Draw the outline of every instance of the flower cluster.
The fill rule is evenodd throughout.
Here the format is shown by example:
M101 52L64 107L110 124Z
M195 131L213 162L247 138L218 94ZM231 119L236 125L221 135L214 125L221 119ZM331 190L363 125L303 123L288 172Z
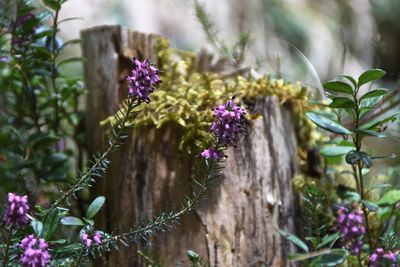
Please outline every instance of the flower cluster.
M232 97L226 104L220 105L214 109L214 114L217 120L213 123L210 130L215 139L217 146L217 148L210 147L202 152L201 156L208 159L214 159L216 160L224 156L221 150L225 147L234 146L237 144L239 133L244 132L245 114L244 109L236 105L235 104Z
M8 193L8 201L6 209L4 215L4 220L7 225L17 225L21 227L25 226L29 221L27 214L30 210L27 197L26 195L22 196L17 195L13 193Z
M50 255L48 252L48 245L44 239L38 238L33 235L28 235L23 239L19 245L20 248L23 249L23 253L21 256L21 262L22 266L31 267L42 267L46 266L50 259Z
M238 133L243 132L244 128L244 120L245 110L235 104L232 98L225 105L221 105L214 109L215 116L218 120L211 125L211 131L216 138L218 143L224 146L235 146L237 142L238 138Z
M85 246L88 248L92 245L93 241L98 245L101 244L102 240L102 235L99 231L95 231L91 237L87 232L83 232L82 236L81 234L81 239Z
M357 208L351 211L346 207L342 207L337 211L336 225L336 229L341 233L342 237L343 244L349 249L352 254L357 255L360 253L363 242L363 238L366 232L364 221L364 216L363 211Z
M385 253L383 249L384 248L377 248L374 253L371 254L369 258L370 263L369 264L370 267L390 266L393 267L398 266L397 263L397 259L396 254L391 251L389 251ZM386 265L384 264L385 262L386 264Z
M148 60L139 61L139 60L134 58L133 60L134 66L130 76L126 77L129 84L128 90L128 94L130 97L135 96L141 101L149 103L150 101L149 95L154 91L154 87L161 82L159 75L159 70L155 67L150 64Z

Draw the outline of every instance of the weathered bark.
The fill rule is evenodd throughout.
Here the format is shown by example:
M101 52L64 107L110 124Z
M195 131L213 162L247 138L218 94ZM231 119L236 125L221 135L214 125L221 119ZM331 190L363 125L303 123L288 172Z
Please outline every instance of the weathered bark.
M178 228L152 238L149 247L167 266L174 266L178 263L187 266L186 250L192 249L210 262L211 266L288 266L286 256L291 248L288 243L276 233L275 228L283 228L290 231L294 231L295 209L295 200L290 181L296 170L297 147L290 107L280 105L277 97L265 97L259 99L251 109L255 112L260 112L262 117L252 122L247 133L236 148L229 150L222 182L212 189L200 208L191 214L183 216L181 224ZM112 157L112 164L106 176L97 183L96 192L107 197L107 204L98 223L109 231L120 225L127 227L161 212L179 208L184 197L190 190L190 180L193 174L193 165L194 159L178 149L179 140L183 132L177 125L170 125L161 129L137 129L133 130L125 145ZM132 32L117 26L105 26L84 31L82 35L84 40L83 53L86 58L85 73L86 85L88 89L87 106L88 147L91 152L99 151L103 145L104 131L97 123L116 111L123 94L124 63L127 55L126 51L134 55L139 52L144 57L151 57L153 37ZM136 252L138 248L136 245L104 257L103 264L107 266L144 266ZM138 244L142 249L144 244Z

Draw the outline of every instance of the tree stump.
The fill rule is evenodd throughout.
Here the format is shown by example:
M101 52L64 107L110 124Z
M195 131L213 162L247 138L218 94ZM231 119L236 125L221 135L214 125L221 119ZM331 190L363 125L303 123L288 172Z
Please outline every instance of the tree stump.
M296 217L295 198L291 185L291 180L296 171L297 147L290 105L281 106L276 96L259 98L253 108L255 112L259 112L262 116L252 122L237 148L229 149L225 169L221 183L210 191L208 197L196 211L183 217L180 224L177 228L151 239L150 244L136 244L129 247L121 247L120 251L105 256L97 265L110 266L146 266L136 252L147 247L167 266L189 266L186 251L190 249L196 251L213 266L288 266L287 255L291 248L288 242L275 232L277 227L290 231L295 231L294 221ZM97 182L96 193L106 197L106 206L95 226L110 231L121 225L128 227L146 218L150 218L162 211L169 211L180 206L185 195L190 192L190 180L192 176L194 159L178 148L179 140L184 131L177 125L169 125L160 129L147 128L134 130L122 148L111 157L112 162L106 176ZM102 26L83 31L83 54L86 59L85 70L85 80L88 91L87 98L87 119L88 149L90 153L100 151L104 145L105 128L99 126L100 121L115 113L124 94L123 81L127 74L125 67L127 57L137 55L151 59L156 36L135 32L119 26Z

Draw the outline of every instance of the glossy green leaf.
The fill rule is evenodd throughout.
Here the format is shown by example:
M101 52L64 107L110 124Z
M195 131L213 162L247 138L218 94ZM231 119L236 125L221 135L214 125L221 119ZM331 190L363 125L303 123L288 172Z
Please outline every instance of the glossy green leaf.
M56 209L54 209L47 214L45 219L43 223L43 236L44 236L46 240L50 240L56 231L60 222L60 212Z
M284 231L280 229L277 229L277 232L284 237L303 250L303 251L308 252L309 252L309 248L308 247L301 239L294 235L290 233Z
M350 135L352 131L350 131L343 126L341 125L337 122L325 117L315 113L311 112L307 112L305 115L317 125L322 128L328 131L339 134Z
M339 76L344 78L351 82L351 83L354 87L355 89L357 86L357 82L352 76L346 75L339 75Z
M333 249L328 253L323 255L314 260L311 264L311 266L322 266L326 267L337 266L344 263L349 255L348 251L344 249Z
M360 129L358 130L356 131L358 132L369 136L378 137L376 138L381 138L385 137L385 134L371 130L366 130Z
M400 202L400 190L395 190L395 189L387 192L382 196L378 202L378 205L383 206L388 206L393 205L399 202Z
M346 155L345 159L348 164L353 165L357 164L357 163L360 159L360 157L359 152L358 154L356 150L353 150L349 151Z
M58 2L60 1L54 0L43 0L44 4L48 7L49 7L54 10L56 11L60 10L61 6L62 5Z
M323 147L320 151L321 155L331 157L333 157L345 155L350 151L355 149L355 147L353 146L344 146L332 145L331 145Z
M39 221L35 220L33 220L32 222L31 220L31 225L36 236L40 237L42 235L43 231L43 223Z
M91 219L97 214L104 204L105 202L105 197L103 196L99 196L90 204L87 210L86 217L86 218Z
M365 84L372 81L382 78L386 73L386 72L380 69L370 69L372 70L367 70L367 71L361 74L358 80L358 86L360 87Z
M362 101L366 99L379 96L383 96L383 95L387 94L387 90L385 89L377 89L370 91L365 94L364 95L360 97L360 101Z
M395 120L395 118L400 112L398 111L394 111L384 115L365 124L360 127L361 130L367 130L392 120Z
M351 85L341 81L337 81L333 80L334 81L329 81L324 84L323 87L327 90L333 92L337 92L349 94L353 94L353 90L351 86Z
M329 107L334 108L354 108L356 107L355 103L351 100L347 98L343 97L337 97L333 99L333 100L329 105Z
M61 224L65 225L76 226L83 226L85 225L83 221L80 219L72 216L68 216L61 219Z
M362 204L363 203L365 207L367 207L368 210L374 212L378 210L379 206L379 205L375 203L370 201L362 200Z
M323 247L328 245L330 248L336 240L340 237L340 233L338 232L337 232L323 238L322 242L317 246L317 249L319 249Z

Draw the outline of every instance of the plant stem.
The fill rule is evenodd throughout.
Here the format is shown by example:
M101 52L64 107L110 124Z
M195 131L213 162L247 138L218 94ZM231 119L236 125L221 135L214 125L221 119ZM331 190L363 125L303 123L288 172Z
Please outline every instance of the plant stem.
M56 60L57 56L56 47L56 42L57 26L58 20L59 10L56 10L55 13L53 21L52 30L51 43L52 41L51 54L51 84L53 91L55 100L54 103L54 122L53 129L55 133L56 134L57 134L59 125L59 117L58 96L58 92L56 84L57 73L56 66Z
M5 267L7 263L9 250L11 241L12 233L13 229L13 225L12 224L9 228L7 239L7 241L5 251L4 253L2 266Z
M127 109L122 116L123 117L117 128L115 136L112 137L109 142L109 145L104 153L96 161L85 174L81 176L81 177L75 184L70 187L71 188L53 203L50 208L43 213L46 214L55 208L63 201L68 197L79 190L82 185L89 179L91 179L93 174L102 164L104 160L106 160L111 151L113 151L114 147L120 142L120 138L124 131L126 127L125 125L128 120L129 116L135 107L136 107L142 103L135 100L137 99L128 99Z
M357 98L357 94L359 90L359 89L358 85L353 95L353 97L355 105L354 111L356 116L355 121L355 136L353 139L356 149L357 153L361 151L361 138L359 133L358 132L359 125L360 121L360 116L359 103ZM363 166L361 162L359 161L358 161L356 166L353 165L353 171L357 181L357 176L359 181L358 188L358 192L360 195L361 201L365 200L364 199L364 184L362 170ZM366 234L368 241L370 249L374 248L373 247L372 244L371 233L369 225L368 215L368 211L363 203L362 202L362 207L364 215L366 230Z

